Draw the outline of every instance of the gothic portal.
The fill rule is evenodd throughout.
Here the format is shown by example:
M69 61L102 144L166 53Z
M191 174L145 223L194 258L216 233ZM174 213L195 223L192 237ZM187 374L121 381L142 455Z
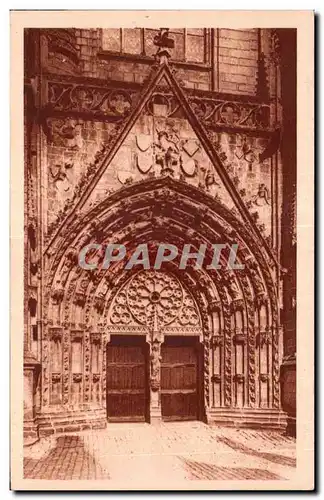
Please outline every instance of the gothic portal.
M25 438L57 432L104 427L113 421L201 420L211 424L279 428L287 424L281 400L294 419L294 401L286 403L279 385L292 384L294 340L292 295L294 288L293 263L286 262L290 283L283 276L284 245L291 251L294 226L294 196L291 181L284 189L281 179L287 151L280 149L280 120L286 113L278 92L280 65L277 30L237 30L235 36L219 30L197 30L195 35L185 32L188 48L192 42L207 51L200 61L181 60L163 45L168 34L154 40L158 47L155 59L150 52L125 56L103 49L102 30L26 30L26 45L35 52L35 66L26 63L25 164L25 228ZM225 245L219 268L198 267L192 259L184 270L179 268L179 256L154 269L139 265L127 270L121 261L115 261L107 270L100 267L104 257L100 245L122 244L131 252L140 244L146 244L153 260L160 242L181 248L188 243L196 253L202 243L206 246L206 258L212 259L211 249L216 243ZM215 80L216 56L211 47L222 42L222 36L233 36L233 52L239 36L250 40L246 53L250 66L244 66L242 84L223 80L221 72ZM91 243L100 246L87 254L95 269L83 269L79 264L80 250ZM228 269L227 249L236 244L238 269ZM283 355L290 358L290 365L283 363ZM82 44L83 34L87 40L86 51ZM149 30L141 31L144 42Z
M124 285L113 299L111 309L108 314L109 322L108 330L113 339L108 345L107 356L107 409L108 419L157 419L194 419L201 418L202 405L200 399L203 395L203 381L199 372L201 362L199 358L201 351L199 342L203 335L200 316L194 299L181 284L177 278L168 272L154 271L140 271Z

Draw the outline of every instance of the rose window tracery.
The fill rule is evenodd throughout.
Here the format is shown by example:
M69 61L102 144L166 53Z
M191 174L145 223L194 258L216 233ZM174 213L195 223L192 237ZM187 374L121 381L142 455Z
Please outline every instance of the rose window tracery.
M175 277L163 272L153 271L142 271L132 278L128 284L117 295L113 307L111 317L111 322L115 324L121 323L126 324L130 323L132 319L141 324L152 327L156 318L159 327L166 326L176 321L185 326L195 326L199 324L199 316L194 301L182 287L179 281Z

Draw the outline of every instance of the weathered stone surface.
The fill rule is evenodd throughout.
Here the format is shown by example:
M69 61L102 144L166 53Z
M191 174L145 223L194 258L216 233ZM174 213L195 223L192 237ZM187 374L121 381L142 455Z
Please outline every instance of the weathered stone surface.
M164 380L161 345L166 337L194 338L197 352L193 370L197 368L196 417L205 421L246 426L281 428L285 421L280 410L279 378L281 358L280 309L288 304L282 293L279 259L292 244L296 217L295 196L284 197L282 179L288 180L292 166L281 163L281 118L284 105L275 81L274 43L271 30L219 30L135 30L104 32L104 44L100 29L29 30L26 36L38 41L42 53L37 55L44 89L40 94L32 65L26 69L26 80L32 79L26 91L26 110L37 108L37 122L33 112L26 112L26 244L25 343L39 369L28 367L25 374L25 437L31 441L34 437L106 427L108 395L111 374L107 368L107 347L113 338L141 337L148 345L144 371L147 377L146 421L163 418L162 388ZM191 265L181 273L178 259L164 267L165 283L147 272L143 284L138 283L140 275L113 265L107 272L86 271L78 265L79 251L89 243L103 244L126 243L131 253L138 243L150 244L150 255L155 255L160 241L182 247L189 242L196 252L201 243L224 243L227 249L237 243L242 270L211 270ZM283 375L283 391L293 392L295 384L292 373ZM287 350L294 349L294 327L290 325ZM103 262L102 250L88 255L97 263ZM215 46L214 60L209 51ZM291 406L289 395L284 404Z

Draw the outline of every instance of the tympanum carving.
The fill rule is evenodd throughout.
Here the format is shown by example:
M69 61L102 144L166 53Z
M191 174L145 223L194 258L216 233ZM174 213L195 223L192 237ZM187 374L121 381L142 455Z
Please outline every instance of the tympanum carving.
M117 295L114 302L110 318L113 324L128 324L132 322L138 323L149 327L153 327L155 313L160 327L165 327L176 322L184 327L190 327L199 325L199 316L197 308L193 300L182 286L176 277L159 271L144 271L136 274L122 290Z

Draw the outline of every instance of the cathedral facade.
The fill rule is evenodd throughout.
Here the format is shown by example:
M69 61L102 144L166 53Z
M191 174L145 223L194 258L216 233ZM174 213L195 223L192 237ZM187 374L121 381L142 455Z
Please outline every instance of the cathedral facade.
M296 130L296 31L291 29L115 29L60 29L25 29L25 230L24 435L27 442L52 433L105 427L112 421L200 420L217 425L294 430L296 370L295 294ZM147 247L149 260L155 262L160 245L180 250L158 268L140 263L128 269L124 262L141 244ZM105 269L103 248L111 244L126 248L125 259L114 259ZM91 269L80 266L80 251L88 245L87 264L94 264ZM215 245L222 246L218 266L212 266ZM229 265L229 251L237 247L235 267ZM184 247L190 250L186 267L180 265ZM202 244L204 249L204 265L197 265Z

